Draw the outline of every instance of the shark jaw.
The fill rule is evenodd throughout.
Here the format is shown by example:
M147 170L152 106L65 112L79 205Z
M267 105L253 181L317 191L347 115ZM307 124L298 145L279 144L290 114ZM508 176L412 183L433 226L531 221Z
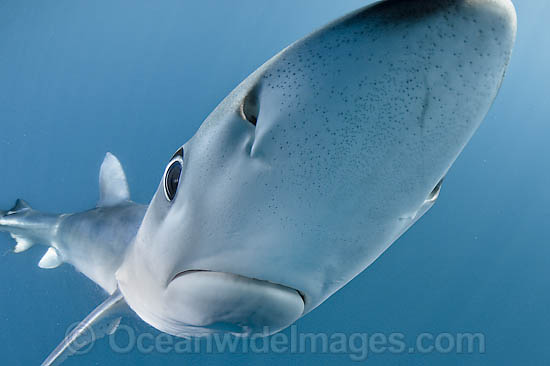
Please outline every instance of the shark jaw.
M185 270L176 274L170 282L171 283L183 276L195 273L217 273L224 274L235 277L255 281L269 285L276 286L297 292L302 299L305 304L305 295L300 291L291 287L280 284L266 280L258 278L253 278L246 276L234 273L230 273L221 271L208 270L200 269L195 269L193 270Z
M237 336L248 336L255 335L266 336L277 332L289 326L302 316L305 307L304 297L298 290L282 285L237 274L207 270L186 270L176 274L167 284L158 299L169 306L163 306L162 314L150 312L146 303L132 304L133 310L141 317L156 328L166 333L180 337L198 337L216 333L230 333Z

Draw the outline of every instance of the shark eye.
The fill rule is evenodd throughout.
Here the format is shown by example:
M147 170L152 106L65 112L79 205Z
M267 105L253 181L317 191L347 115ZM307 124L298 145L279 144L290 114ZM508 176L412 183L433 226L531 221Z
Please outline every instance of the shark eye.
M168 201L172 201L176 195L179 183L182 170L183 156L176 153L174 157L168 165L165 171L164 176L164 190L165 196Z

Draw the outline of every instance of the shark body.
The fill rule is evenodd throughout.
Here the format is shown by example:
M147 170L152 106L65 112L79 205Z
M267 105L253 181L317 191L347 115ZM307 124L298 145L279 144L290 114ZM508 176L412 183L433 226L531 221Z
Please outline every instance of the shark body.
M509 0L447 0L425 1L386 0L359 10L332 23L283 50L242 82L206 119L194 137L182 146L170 159L157 191L147 207L131 202L122 166L114 156L108 153L100 171L100 199L96 209L73 215L40 214L21 201L0 216L0 230L9 231L17 241L15 251L21 252L37 241L50 247L39 265L49 269L67 261L111 294L43 363L48 366L66 352L67 346L87 328L106 320L117 325L116 307L124 303L145 322L162 331L181 337L226 331L237 335L272 334L286 327L315 308L371 264L436 202L446 173L486 115L502 83L516 35L516 15Z

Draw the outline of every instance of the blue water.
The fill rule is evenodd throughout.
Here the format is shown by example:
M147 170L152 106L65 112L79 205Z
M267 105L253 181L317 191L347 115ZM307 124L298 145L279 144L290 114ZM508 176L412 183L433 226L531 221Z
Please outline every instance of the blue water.
M73 212L94 207L98 195L97 178L99 166L106 150L117 154L126 169L133 200L147 204L160 180L167 158L196 131L201 122L226 94L259 65L288 44L338 16L364 5L366 1L267 0L217 1L29 1L0 1L0 208L9 208L18 196L29 201L37 209L53 212ZM550 4L542 0L515 0L519 21L518 41L503 88L487 118L448 175L436 206L367 270L296 325L299 332L390 334L397 331L413 341L419 334L483 333L485 352L369 353L366 363L374 365L544 365L550 357L548 334L550 327L550 194L549 145L550 125L550 39L547 24L550 13ZM54 270L42 270L35 266L45 249L37 246L21 256L8 252L14 242L5 234L0 236L0 345L3 365L38 365L62 338L68 325L85 317L105 296L101 289L67 265ZM310 352L143 353L136 349L123 355L111 351L107 340L97 343L88 354L69 359L65 365L243 365L307 365L355 363L349 354ZM136 329L158 335L145 325L129 320Z

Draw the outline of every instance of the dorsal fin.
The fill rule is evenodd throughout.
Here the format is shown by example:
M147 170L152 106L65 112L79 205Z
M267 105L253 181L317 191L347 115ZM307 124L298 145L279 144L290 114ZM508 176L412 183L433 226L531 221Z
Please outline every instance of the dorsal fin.
M21 199L17 199L14 205L7 213L7 215L13 214L19 212L26 210L31 209L30 205L25 201Z
M22 199L17 199L15 204L13 208L10 210L14 211L18 211L24 209L29 209L31 208L29 204L25 201Z
M122 316L126 315L128 308L121 292L117 289L114 293L96 308L69 333L65 338L52 352L40 366L58 365L68 357L79 352L82 348L98 339L115 332L120 322Z
M108 152L105 157L100 169L99 180L100 198L97 207L106 206L113 206L130 199L129 190L125 174L119 160L112 154Z

